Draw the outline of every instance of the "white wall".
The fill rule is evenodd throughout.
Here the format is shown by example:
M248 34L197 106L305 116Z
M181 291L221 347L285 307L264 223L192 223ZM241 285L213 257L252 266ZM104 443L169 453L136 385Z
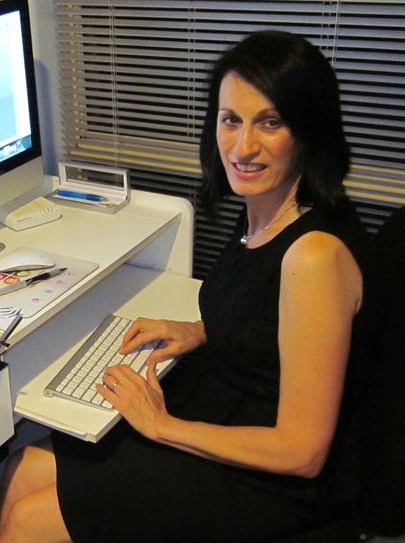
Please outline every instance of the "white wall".
M36 77L41 132L42 150L45 173L49 175L57 175L57 162L61 155L61 130L59 110L58 74L57 63L57 42L53 0L29 0L29 4Z

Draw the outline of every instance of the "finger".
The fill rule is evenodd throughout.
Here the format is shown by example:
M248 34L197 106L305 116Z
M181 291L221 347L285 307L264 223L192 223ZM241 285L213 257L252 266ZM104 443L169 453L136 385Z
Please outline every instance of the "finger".
M127 331L124 335L122 345L126 345L131 342L135 342L139 341L139 337L142 333L146 331L145 326L143 323L144 319L138 318L132 323Z
M122 365L116 365L114 366L109 366L105 369L103 377L103 379L110 378L114 380L119 381L120 380L121 366Z
M175 357L179 353L176 347L173 343L165 342L161 342L153 351L149 356L146 363L156 365L157 363L162 362Z
M116 375L114 375L105 371L105 372L102 378L102 385L112 392L115 393L117 388L119 384L123 382L123 381L122 377L121 379Z
M111 390L103 384L96 384L96 389L99 394L108 402L114 407L116 407L116 403L118 398L117 394Z
M153 319L149 319L140 317L133 321L129 328L124 335L124 340L129 341L137 335L144 332L152 331L157 329L159 321Z
M137 318L125 335L122 343L121 352L124 354L139 347L144 344L159 341L170 341L170 328L169 321L165 320L148 319L144 318Z
M141 331L139 325L140 324L136 322L138 321L134 321L130 326L124 335L123 340L123 342L128 342L135 337Z
M122 365L113 366L106 369L105 375L109 377L113 378L117 380L124 385L136 384L145 379L132 368L126 364L120 364Z
M147 369L147 373L146 375L147 381L152 388L156 391L162 393L162 391L161 386L156 374L156 364L149 364L148 362Z
M156 330L151 331L145 331L139 332L135 338L123 339L120 349L121 354L128 354L145 345L164 339L164 336Z

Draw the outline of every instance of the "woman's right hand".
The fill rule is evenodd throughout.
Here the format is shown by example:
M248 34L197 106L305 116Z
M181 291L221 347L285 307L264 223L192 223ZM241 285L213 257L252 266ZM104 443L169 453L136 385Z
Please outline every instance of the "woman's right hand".
M192 322L188 322L164 320L159 320L144 318L137 318L133 323L125 335L121 348L121 354L128 354L142 345L155 341L161 341L160 345L153 351L148 360L148 366L154 366L159 362L184 354L193 350L206 341L205 327L202 321Z

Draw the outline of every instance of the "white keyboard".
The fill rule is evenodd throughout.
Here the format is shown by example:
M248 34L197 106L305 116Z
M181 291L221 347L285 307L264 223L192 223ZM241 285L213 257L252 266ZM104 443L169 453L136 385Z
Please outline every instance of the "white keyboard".
M144 346L141 349L127 355L120 355L119 350L124 336L132 321L128 319L114 315L108 315L104 321L100 324L79 349L45 388L43 393L48 397L56 396L104 409L112 409L111 405L96 391L96 384L101 383L106 367L120 364L126 364L130 366L137 372L144 376L146 375L146 361L156 344Z

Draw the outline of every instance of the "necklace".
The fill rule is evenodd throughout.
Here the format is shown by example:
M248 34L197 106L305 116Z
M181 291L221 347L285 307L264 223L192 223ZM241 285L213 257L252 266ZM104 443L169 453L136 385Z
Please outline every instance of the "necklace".
M256 236L258 234L268 229L283 218L286 213L293 208L297 206L295 201L294 204L288 207L281 213L273 219L265 226L254 233L250 235L244 234L240 240L240 243L244 246L246 246L249 240Z

